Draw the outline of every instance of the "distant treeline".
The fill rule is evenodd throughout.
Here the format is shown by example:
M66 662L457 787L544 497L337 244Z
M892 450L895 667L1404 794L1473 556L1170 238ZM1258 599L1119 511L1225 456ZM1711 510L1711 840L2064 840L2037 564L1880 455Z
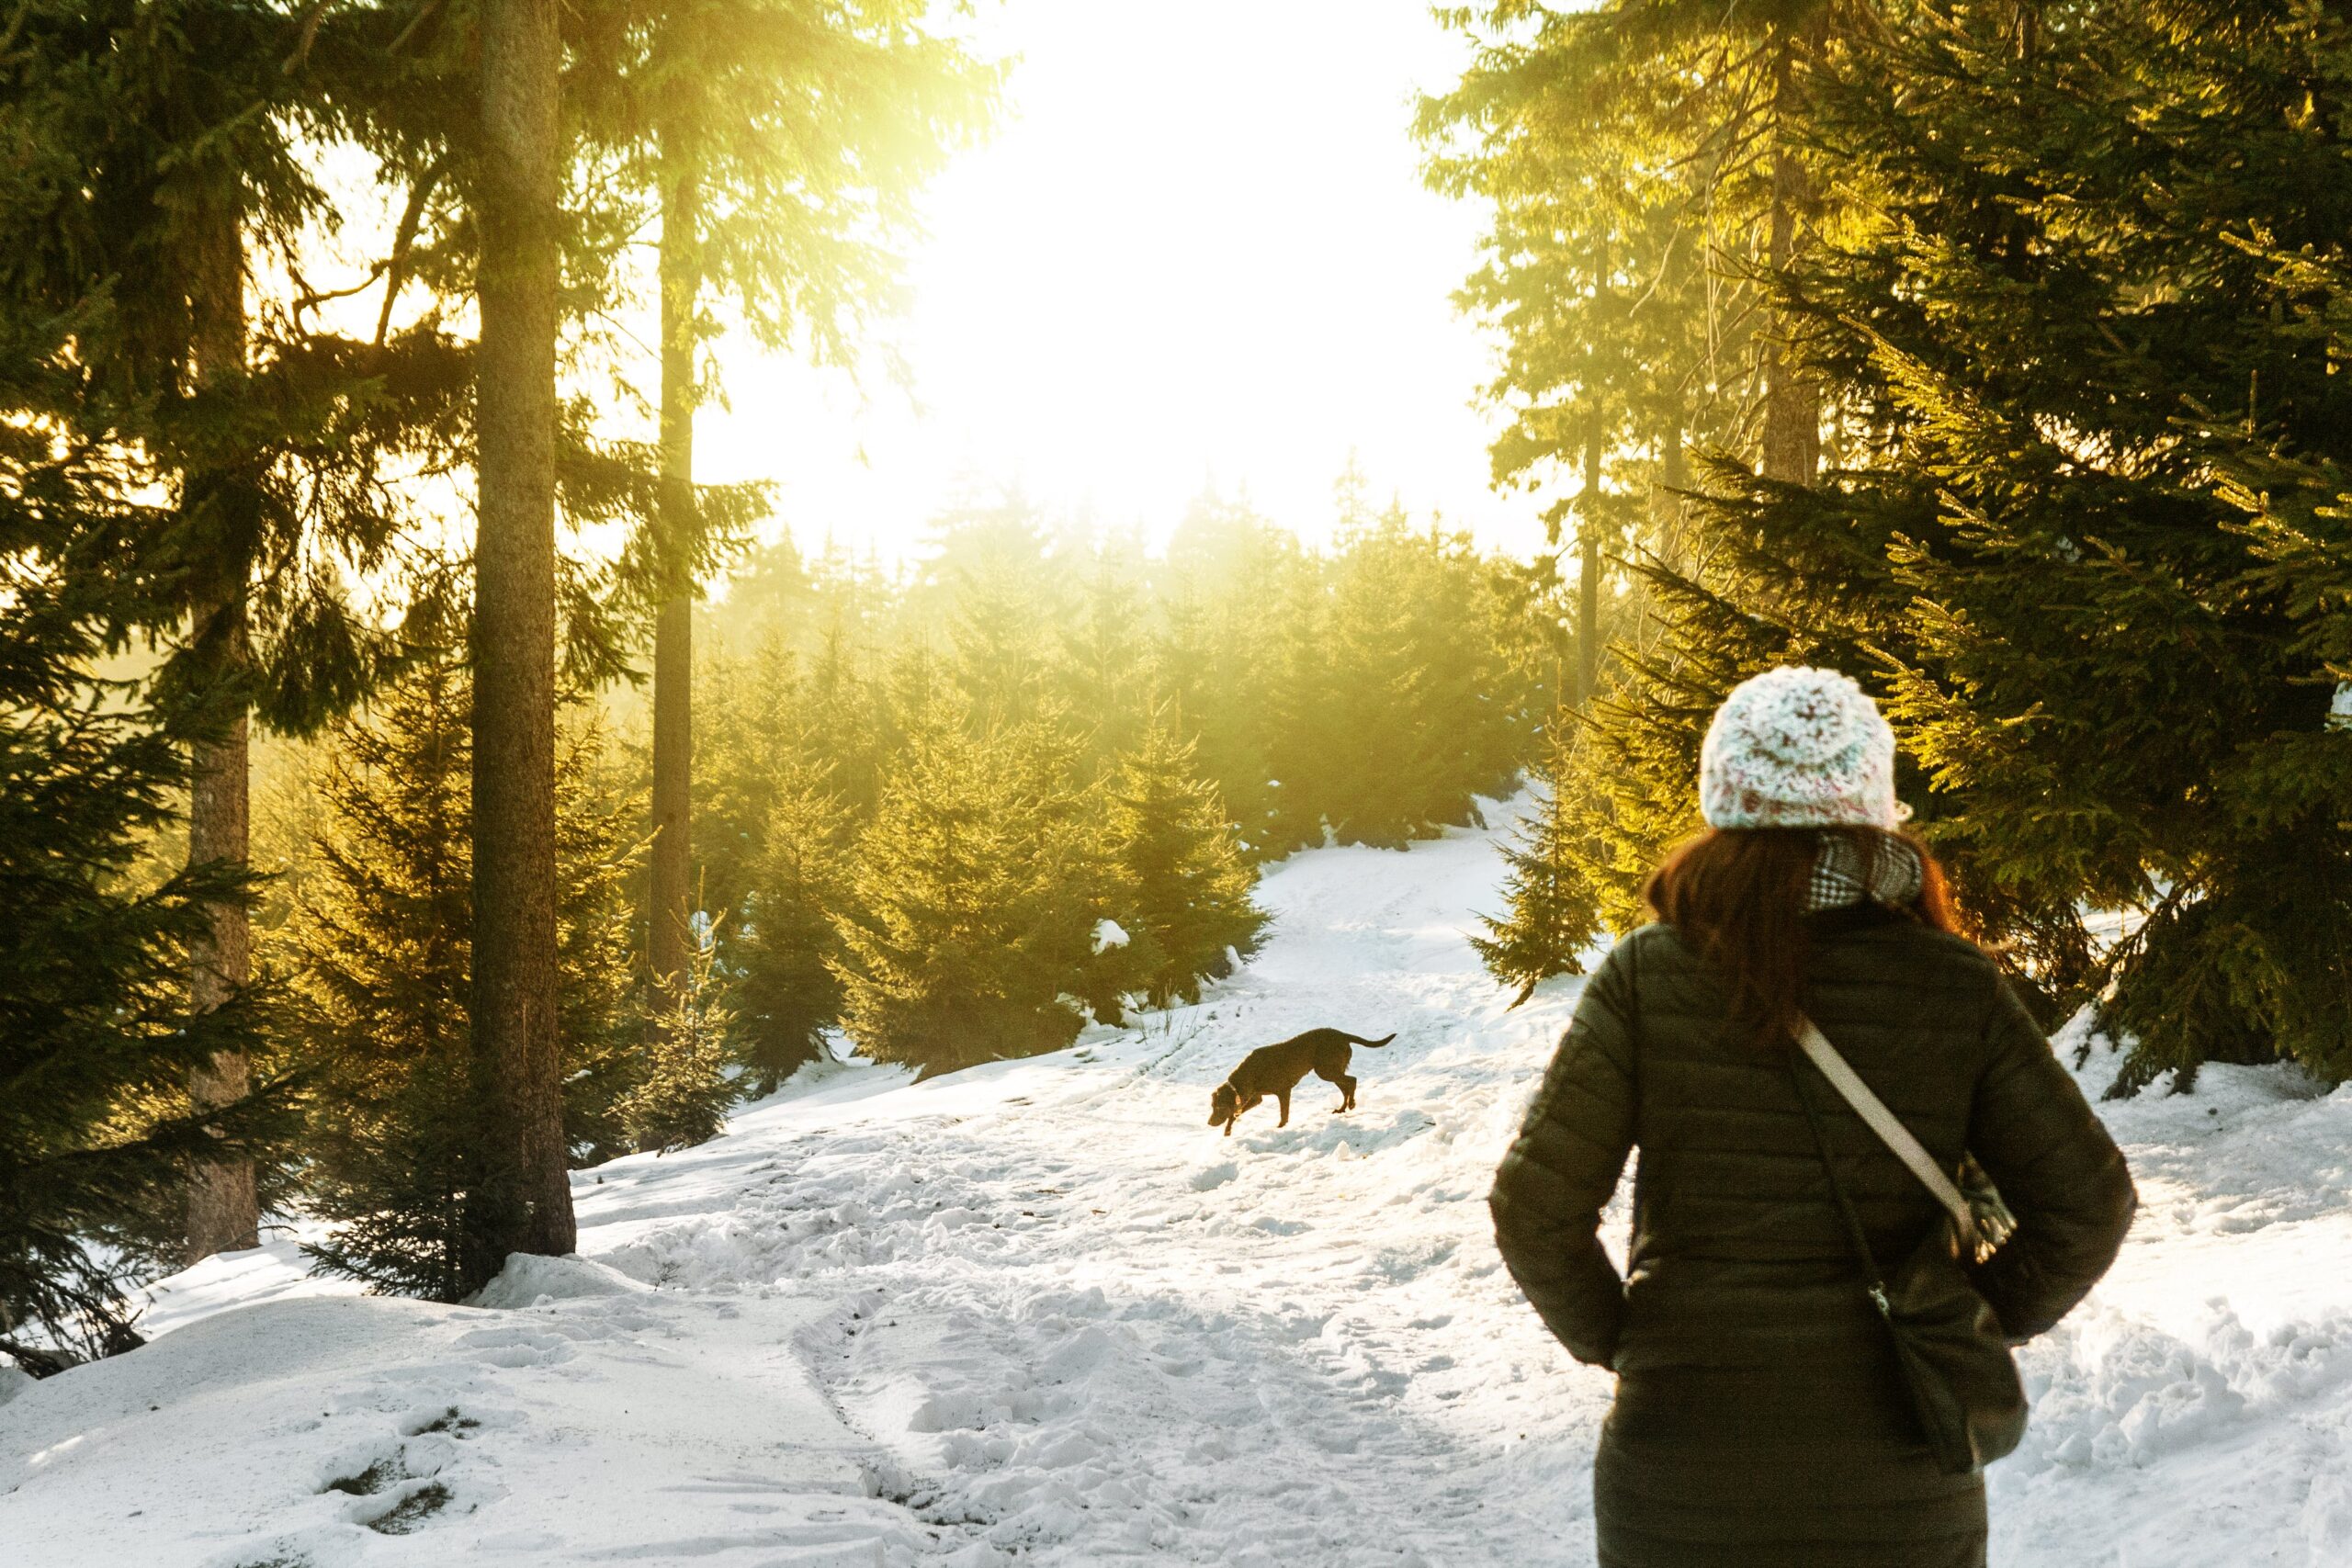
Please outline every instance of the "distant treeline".
M696 692L695 856L745 1057L763 1083L813 1055L823 1031L839 1025L866 1055L938 1068L1066 1043L1084 1010L1113 1021L1131 999L1184 999L1253 948L1262 919L1247 902L1260 863L1327 840L1393 847L1476 818L1476 796L1509 792L1540 741L1562 652L1549 574L1475 548L1465 536L1367 506L1348 480L1332 546L1317 550L1241 504L1202 499L1159 556L1131 537L1059 534L1016 498L945 518L930 559L898 578L835 551L807 560L786 542L768 547L707 613Z

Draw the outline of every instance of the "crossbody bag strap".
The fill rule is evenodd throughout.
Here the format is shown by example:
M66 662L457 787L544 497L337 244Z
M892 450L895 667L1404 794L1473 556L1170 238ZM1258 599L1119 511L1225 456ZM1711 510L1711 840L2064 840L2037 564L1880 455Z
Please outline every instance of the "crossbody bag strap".
M1975 1235L1975 1218L1967 1199L1921 1144L1868 1087L1809 1018L1798 1015L1797 1042L1807 1057L1881 1140L1950 1213L1963 1236Z
M1791 1080L1809 1128L1833 1200L1867 1282L1869 1296L1883 1315L1891 1314L1891 1308L1883 1280L1859 1214L1837 1177L1835 1164L1813 1095L1799 1067L1790 1063Z

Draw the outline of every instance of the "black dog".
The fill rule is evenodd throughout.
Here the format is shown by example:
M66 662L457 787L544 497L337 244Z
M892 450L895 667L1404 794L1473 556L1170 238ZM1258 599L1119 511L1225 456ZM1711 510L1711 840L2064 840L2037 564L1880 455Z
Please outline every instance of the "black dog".
M1287 1124L1292 1090L1309 1071L1340 1088L1343 1099L1333 1113L1354 1109L1356 1079L1346 1072L1354 1044L1380 1048L1395 1039L1395 1033L1378 1040L1363 1039L1335 1029L1322 1028L1252 1051L1213 1092L1210 1125L1223 1124L1227 1137L1239 1116L1272 1094L1281 1108L1277 1127Z

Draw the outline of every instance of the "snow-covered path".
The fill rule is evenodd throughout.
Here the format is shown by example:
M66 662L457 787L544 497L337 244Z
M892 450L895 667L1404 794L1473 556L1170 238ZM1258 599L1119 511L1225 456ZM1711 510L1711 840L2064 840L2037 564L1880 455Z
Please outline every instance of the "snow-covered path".
M545 1264L492 1311L317 1297L282 1244L168 1280L149 1327L171 1330L148 1351L46 1383L0 1409L0 1563L201 1565L627 1562L764 1568L947 1562L1511 1565L1591 1561L1588 1463L1609 1380L1566 1360L1520 1301L1492 1252L1483 1198L1495 1161L1575 999L1566 981L1510 1012L1463 941L1498 877L1491 834L1467 831L1399 853L1334 848L1292 857L1264 885L1278 924L1267 951L1204 1002L1057 1055L912 1085L900 1071L846 1065L798 1081L702 1149L580 1173L582 1264ZM2209 1069L2197 1094L2107 1107L2142 1176L2147 1209L2113 1278L2074 1321L2027 1355L2038 1420L2025 1449L1993 1472L2000 1568L2352 1567L2352 1089L2322 1098L2287 1070ZM1308 1078L1283 1129L1263 1105L1228 1139L1206 1125L1208 1090L1249 1048L1324 1023L1396 1041L1356 1055L1360 1110L1335 1117L1336 1090ZM367 1527L389 1506L440 1487L403 1535ZM383 1461L380 1488L357 1498L326 1486Z
M1268 878L1277 935L1263 955L1209 1000L1052 1058L981 1069L921 1086L860 1067L738 1122L745 1166L713 1185L707 1161L626 1161L582 1195L583 1247L637 1278L697 1292L820 1280L842 1304L800 1342L847 1422L871 1439L883 1483L976 1563L1017 1551L1049 1562L1442 1563L1544 1560L1577 1538L1585 1504L1576 1469L1544 1438L1591 1427L1607 1398L1602 1379L1558 1376L1559 1356L1515 1296L1491 1252L1482 1199L1494 1158L1571 1002L1565 995L1509 1013L1461 937L1494 885L1495 861L1486 835L1465 835L1401 854L1343 849L1300 857ZM1206 1125L1208 1090L1248 1049L1323 1023L1396 1042L1356 1055L1360 1109L1334 1116L1337 1091L1310 1077L1282 1130L1270 1102L1226 1138Z

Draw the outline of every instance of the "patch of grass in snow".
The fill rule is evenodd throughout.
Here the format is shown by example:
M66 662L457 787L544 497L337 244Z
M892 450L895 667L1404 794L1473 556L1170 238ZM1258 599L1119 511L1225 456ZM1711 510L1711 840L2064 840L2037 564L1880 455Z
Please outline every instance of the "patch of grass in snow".
M371 1495L382 1490L390 1482L400 1478L398 1470L391 1460L379 1460L356 1474L330 1481L324 1490L354 1495Z
M382 1534L396 1535L411 1533L426 1518L447 1506L452 1496L449 1488L438 1482L432 1482L412 1493L390 1510L368 1521L368 1528Z
M481 1424L478 1419L462 1415L458 1407L452 1405L443 1415L406 1434L410 1436L442 1433L447 1433L458 1436L479 1429Z

